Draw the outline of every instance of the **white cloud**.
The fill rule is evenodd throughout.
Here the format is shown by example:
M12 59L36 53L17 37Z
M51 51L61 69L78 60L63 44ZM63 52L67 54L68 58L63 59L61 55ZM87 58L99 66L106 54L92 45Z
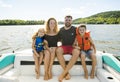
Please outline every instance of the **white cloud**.
M94 2L90 3L90 2L85 4L88 6L96 6L98 4Z
M81 8L75 9L73 10L73 14L84 14L86 9L84 6L79 7Z
M10 4L5 3L2 1L0 1L0 7L7 8L12 8L12 5Z
M64 15L68 15L72 14L72 9L70 8L66 8L62 9L62 10L64 14Z
M10 8L12 8L12 5L8 4L2 4L1 7Z
M86 7L82 6L76 9L70 8L65 8L62 10L65 16L66 15L81 15L85 13L86 9Z

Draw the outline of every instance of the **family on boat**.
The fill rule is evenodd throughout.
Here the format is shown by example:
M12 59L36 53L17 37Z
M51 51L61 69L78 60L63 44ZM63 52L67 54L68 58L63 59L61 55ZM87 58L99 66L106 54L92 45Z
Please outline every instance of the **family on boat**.
M33 42L32 43L33 55L35 63L35 67L36 79L39 79L40 75L40 65L44 59L44 80L47 80L52 79L52 66L55 58L56 56L60 64L63 69L63 71L59 77L58 76L58 81L61 82L64 78L67 80L68 80L72 77L71 76L69 72L69 71L73 66L76 62L79 57L80 57L82 65L84 72L84 78L87 79L88 79L88 71L86 65L85 58L87 57L91 59L92 61L92 67L90 75L90 78L93 79L95 75L96 59L96 49L93 41L90 35L90 31L87 30L86 25L82 24L79 26L78 27L72 26L72 16L68 15L69 16L65 16L64 26L58 31L58 29L57 22L55 18L49 18L46 24L46 28L41 28L34 34L32 38ZM65 60L63 55L66 55L64 54L68 54L72 56L67 65L65 62Z

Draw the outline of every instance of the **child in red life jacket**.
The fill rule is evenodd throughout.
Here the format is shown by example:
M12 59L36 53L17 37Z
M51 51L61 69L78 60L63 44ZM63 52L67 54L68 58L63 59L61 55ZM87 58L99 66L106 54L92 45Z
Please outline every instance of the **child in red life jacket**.
M48 46L46 40L44 40L44 38L45 32L43 28L41 28L38 30L39 31L35 33L32 38L33 40L32 47L33 51L33 55L35 62L35 69L36 75L36 79L39 79L40 75L40 64L42 63L43 59L43 54L44 52L43 51L45 46L46 50Z
M86 26L87 25L80 25L76 30L76 38L75 42L76 46L74 46L78 49L80 49L81 53L80 58L81 56L81 61L84 71L85 74L84 75L85 78L88 79L88 69L87 71L85 60L86 56L91 58L92 60L92 68L90 76L92 78L94 78L95 70L96 62L96 58L95 53L96 55L96 49L92 39L90 36L90 31L87 31Z

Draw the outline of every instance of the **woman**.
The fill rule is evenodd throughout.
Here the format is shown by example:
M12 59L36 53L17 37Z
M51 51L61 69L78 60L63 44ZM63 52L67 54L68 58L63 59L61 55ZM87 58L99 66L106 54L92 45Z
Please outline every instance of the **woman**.
M58 29L57 22L55 18L52 18L48 19L48 20L46 24L46 32L45 39L48 43L49 49L44 50L45 58L44 59L45 69L45 73L44 80L47 80L52 78L52 65L55 58L55 51L57 46L58 38Z

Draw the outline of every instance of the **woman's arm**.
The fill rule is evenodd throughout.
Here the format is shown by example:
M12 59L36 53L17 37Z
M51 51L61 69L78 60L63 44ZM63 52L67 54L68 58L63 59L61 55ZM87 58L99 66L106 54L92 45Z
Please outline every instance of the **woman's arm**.
M44 48L48 50L49 51L50 51L50 47L49 49L47 40L44 40Z

